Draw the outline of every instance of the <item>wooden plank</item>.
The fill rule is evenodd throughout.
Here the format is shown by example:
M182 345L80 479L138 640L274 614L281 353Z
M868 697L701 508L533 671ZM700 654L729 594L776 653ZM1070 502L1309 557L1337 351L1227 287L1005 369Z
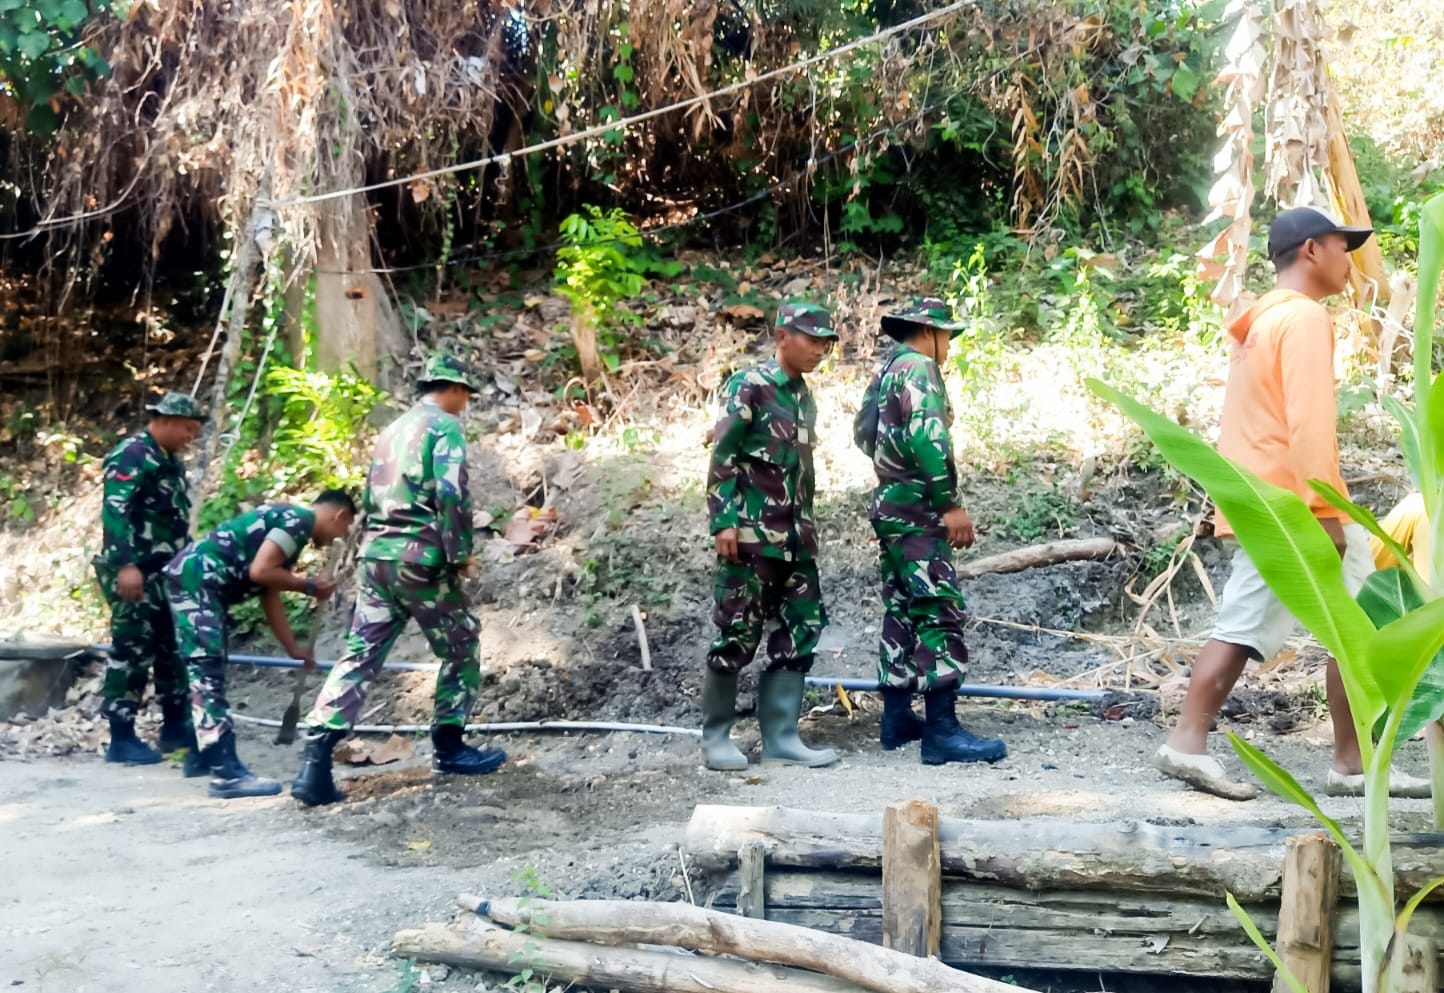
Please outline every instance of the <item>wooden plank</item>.
M918 798L885 807L883 818L882 920L883 946L924 958L938 954L941 923L941 874L937 806Z
M739 889L736 903L737 913L742 916L757 919L765 919L765 847L760 841L750 841L742 846L739 852Z
M1401 948L1391 965L1393 982L1389 988L1395 993L1435 993L1438 989L1439 964L1437 950L1432 940L1410 933L1403 939Z
M1286 843L1281 902L1278 916L1276 949L1285 968L1312 993L1329 993L1334 931L1334 915L1338 896L1341 853L1330 838L1321 831L1290 838ZM1289 993L1291 988L1281 970L1274 978L1273 993Z
M1219 897L1230 891L1244 904L1278 900L1280 894L1285 840L1304 831L1229 825L1160 825L1137 821L1108 824L1080 824L1061 821L978 821L939 817L940 855L944 874L972 881L1029 889L1096 889L1117 893L1152 893ZM882 862L882 814L839 814L766 807L698 805L688 826L685 841L690 862L713 872L735 868L738 848L749 839L766 844L770 869L879 870ZM1394 835L1393 845L1397 892L1404 897L1444 872L1444 832ZM1345 866L1339 894L1347 898L1356 892ZM1430 898L1444 900L1444 889Z

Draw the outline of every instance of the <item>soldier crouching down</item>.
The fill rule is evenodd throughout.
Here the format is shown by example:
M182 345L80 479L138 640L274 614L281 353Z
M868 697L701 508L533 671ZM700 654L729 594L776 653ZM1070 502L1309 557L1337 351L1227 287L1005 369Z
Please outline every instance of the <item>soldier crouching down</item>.
M734 374L724 387L722 410L714 430L708 492L709 512L719 560L714 585L714 620L719 632L710 648L702 695L704 761L709 769L745 769L748 760L731 740L739 671L751 662L760 644L765 621L777 622L767 644L770 664L759 679L758 708L764 762L810 766L828 765L839 758L834 749L811 749L802 742L797 729L805 680L826 618L816 566L817 539L813 514L814 476L812 450L817 409L803 376L816 368L838 339L826 309L807 303L787 303L776 315L776 357L759 367Z
M188 661L192 712L201 758L211 774L210 795L221 799L273 795L281 792L280 782L256 776L238 759L225 688L225 668L228 653L227 614L229 607L258 595L270 628L289 656L312 668L315 658L297 642L280 595L283 590L326 599L334 592L335 584L330 578L308 576L292 571L307 542L323 547L346 535L357 511L352 498L342 490L323 491L310 508L284 503L265 504L229 519L175 556L165 569L166 592L173 618L179 655Z

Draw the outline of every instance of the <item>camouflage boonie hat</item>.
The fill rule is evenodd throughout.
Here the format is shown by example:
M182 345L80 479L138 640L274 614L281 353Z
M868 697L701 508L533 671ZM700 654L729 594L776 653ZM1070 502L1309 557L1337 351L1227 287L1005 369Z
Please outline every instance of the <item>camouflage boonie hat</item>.
M836 340L840 337L832 325L831 315L827 309L819 305L801 301L792 301L781 305L776 315L775 328L803 333L813 337Z
M951 337L955 337L966 327L963 322L955 320L952 310L943 300L933 297L916 297L903 309L881 317L882 331L900 342L919 327L948 331Z
M420 378L420 383L449 382L460 384L473 393L479 392L474 371L468 364L452 356L442 353L433 355L428 361Z
M195 399L189 395L181 392L172 391L167 393L157 402L146 406L145 410L156 416L170 416L191 419L203 422L208 419Z

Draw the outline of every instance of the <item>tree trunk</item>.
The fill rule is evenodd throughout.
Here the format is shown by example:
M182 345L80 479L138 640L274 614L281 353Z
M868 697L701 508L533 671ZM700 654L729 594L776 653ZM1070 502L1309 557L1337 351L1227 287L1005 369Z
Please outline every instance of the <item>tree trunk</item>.
M369 223L362 196L319 203L315 304L315 357L318 370L333 373L353 366L361 376L372 382L384 382L391 371L381 369L378 361L384 357L394 359L406 354L405 339L385 287L371 268Z
M639 949L603 948L583 942L561 941L532 934L493 929L464 934L435 922L422 929L397 931L391 949L395 956L513 975L529 970L538 977L596 988L622 990L632 993L776 993L780 990L796 993L860 993L858 987L824 975L817 975L782 967Z
M565 902L527 901L507 898L488 900L464 895L459 902L485 917L510 926L526 925L528 933L570 940L585 940L608 945L663 944L709 953L731 955L825 973L877 993L1017 993L1016 987L951 969L932 959L922 959L803 927L724 914L688 905L623 901L589 900Z
M596 340L597 322L595 313L589 307L581 306L574 310L571 326L574 345L577 352L582 378L587 386L596 382L602 374L602 365Z
M1288 971L1312 993L1329 993L1330 973L1334 940L1334 924L1341 860L1341 852L1326 833L1316 832L1287 840L1276 950ZM1288 993L1291 988L1281 972L1274 980L1273 993Z

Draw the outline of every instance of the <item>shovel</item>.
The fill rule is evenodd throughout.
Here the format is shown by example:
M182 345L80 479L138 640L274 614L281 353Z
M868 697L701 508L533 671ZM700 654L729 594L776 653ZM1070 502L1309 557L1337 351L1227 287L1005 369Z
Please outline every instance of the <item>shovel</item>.
M284 713L274 744L285 745L294 743L300 714L301 699L306 688L307 669L301 668L296 671L292 700ZM306 650L308 655L314 657L316 638L324 616L325 604L323 603L313 612L308 642Z

